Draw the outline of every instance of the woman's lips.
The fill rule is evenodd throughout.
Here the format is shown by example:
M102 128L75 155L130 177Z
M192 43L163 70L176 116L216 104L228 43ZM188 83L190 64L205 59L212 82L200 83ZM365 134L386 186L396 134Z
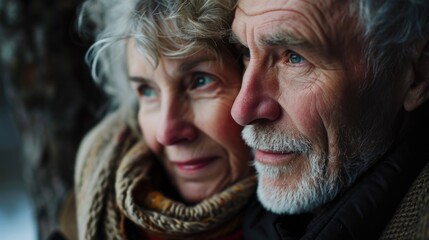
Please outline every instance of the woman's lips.
M212 163L214 160L215 162L216 157L208 157L206 158L201 158L184 161L172 161L172 162L177 168L183 172L187 173L191 173L196 172L206 167Z

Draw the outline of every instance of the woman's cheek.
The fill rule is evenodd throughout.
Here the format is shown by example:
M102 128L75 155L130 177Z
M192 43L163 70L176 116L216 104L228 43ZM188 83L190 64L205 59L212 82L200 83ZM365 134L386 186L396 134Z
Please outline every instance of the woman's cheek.
M144 140L148 145L151 150L155 153L158 153L160 150L160 145L157 141L156 136L156 130L158 126L157 126L155 117L148 113L143 111L139 111L138 119L139 121L139 126L142 132Z

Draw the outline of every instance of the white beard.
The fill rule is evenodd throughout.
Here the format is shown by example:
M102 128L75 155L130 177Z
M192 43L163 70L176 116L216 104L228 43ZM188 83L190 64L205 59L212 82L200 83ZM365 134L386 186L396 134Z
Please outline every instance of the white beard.
M293 169L289 169L286 167L276 167L264 165L258 162L254 163L258 176L258 183L257 194L260 201L264 207L268 210L278 214L296 214L310 211L335 197L340 188L341 184L335 182L338 172L336 172L328 178L324 178L323 164L324 160L318 159L309 159L311 167L304 172L301 177L294 186L290 186L287 182L289 177L292 173ZM276 181L278 184L270 184L270 181ZM289 186L291 187L283 187L282 185Z
M278 214L296 214L310 211L327 202L333 199L344 186L345 183L350 181L344 181L341 167L332 168L328 171L328 166L332 165L337 158L331 157L316 153L312 150L310 141L301 136L293 136L274 130L259 126L250 125L245 127L242 134L244 139L247 144L255 149L277 152L293 152L302 155L308 162L305 169L301 173L297 173L296 167L297 163L293 164L278 166L272 166L263 164L257 161L254 163L258 176L257 196L264 207L268 210ZM293 174L299 178L291 185L290 177ZM273 180L277 184L272 184Z

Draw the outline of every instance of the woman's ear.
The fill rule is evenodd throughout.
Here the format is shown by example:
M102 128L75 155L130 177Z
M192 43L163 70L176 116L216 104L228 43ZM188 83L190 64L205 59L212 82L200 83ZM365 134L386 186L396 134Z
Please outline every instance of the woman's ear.
M414 65L415 74L415 78L409 87L408 91L406 93L404 101L404 107L406 111L410 112L414 110L424 103L429 97L429 42L426 42L423 48L418 50L420 50L417 61Z

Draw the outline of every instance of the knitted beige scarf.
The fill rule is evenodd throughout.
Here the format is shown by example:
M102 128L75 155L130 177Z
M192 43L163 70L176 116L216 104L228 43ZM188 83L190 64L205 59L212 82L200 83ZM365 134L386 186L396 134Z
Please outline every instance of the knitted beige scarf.
M79 151L75 177L78 230L79 239L126 239L141 238L141 233L144 232L165 239L202 239L215 239L232 233L238 229L241 222L241 214L248 199L255 190L256 180L254 176L244 179L221 192L193 206L189 206L166 197L157 187L158 179L161 173L155 171L156 160L147 147L133 132L127 124L118 116L112 115L103 122L85 138Z

